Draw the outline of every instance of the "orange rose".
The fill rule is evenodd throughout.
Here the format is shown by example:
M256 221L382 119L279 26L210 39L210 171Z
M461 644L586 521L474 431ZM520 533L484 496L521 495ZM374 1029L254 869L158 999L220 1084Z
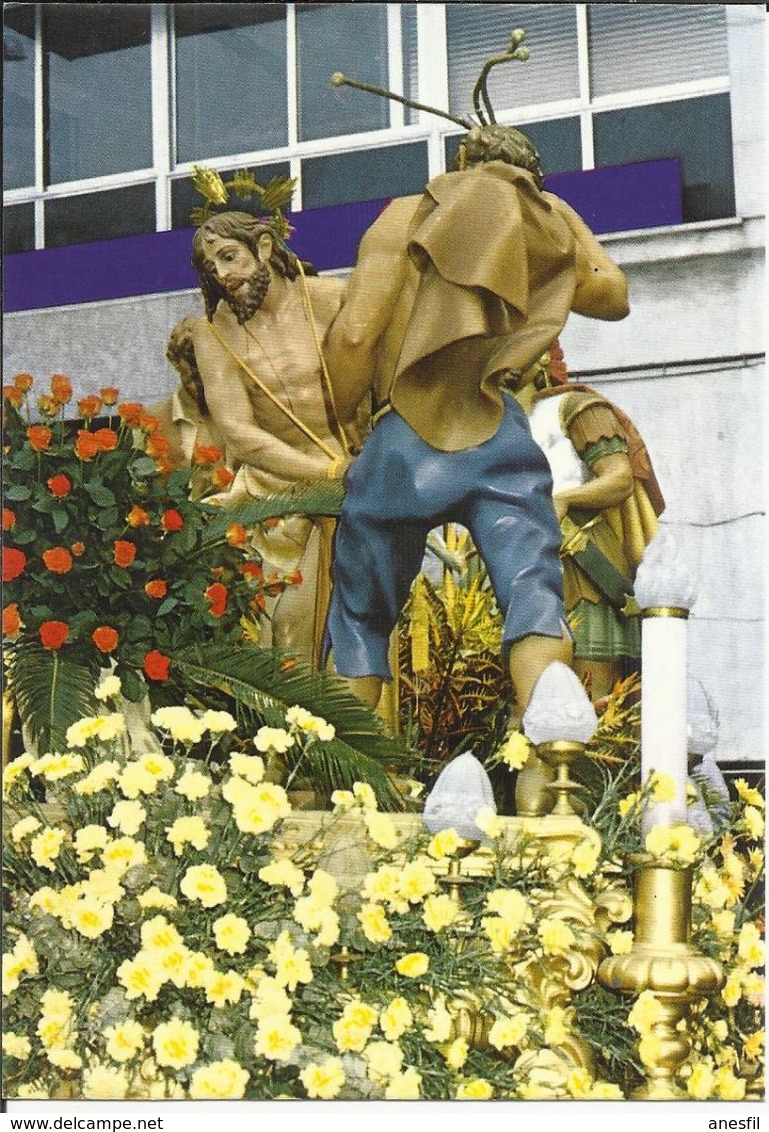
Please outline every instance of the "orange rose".
M117 645L119 638L118 632L113 628L109 626L99 626L92 632L92 639L97 649L104 653L108 653L114 650Z
M72 490L72 482L66 474L61 473L52 477L47 480L47 485L52 494L58 498L63 498L70 494Z
M8 400L11 405L18 409L23 404L24 396L23 391L14 385L2 386L2 394L4 399Z
M101 398L95 395L89 395L78 401L78 411L83 418L89 419L97 415L102 406Z
M57 415L58 411L58 406L54 399L47 395L40 395L37 400L37 404L40 411L44 416L53 417Z
M230 546L240 546L244 545L247 539L247 533L245 527L241 524L236 522L231 524L228 528L226 534L226 540Z
M147 434L151 434L156 432L160 428L161 422L159 418L145 411L140 416L138 422L138 427Z
M284 576L284 581L286 585L298 585L302 584L303 578L302 574L300 570L296 570L289 574Z
M118 441L118 435L114 430L107 428L99 428L92 434L100 452L105 452L112 451L117 447Z
M138 427L139 421L144 409L141 403L126 402L119 405L117 410L118 414L125 424L131 427Z
M12 529L16 522L16 516L14 512L8 508L2 507L2 528L4 531L8 531Z
M240 565L240 571L244 576L259 579L263 578L263 570L261 564L255 561L246 561Z
M25 393L30 390L34 382L34 379L32 375L28 373L17 373L13 379L13 385L23 393Z
M116 404L119 394L119 389L115 387L105 387L100 390L100 395L104 405L109 406Z
M114 557L114 561L117 566L124 567L128 567L134 561L137 550L135 544L127 540L115 540L113 548Z
M3 608L2 616L2 633L3 637L13 640L17 637L21 627L21 623L17 604L13 603Z
M160 433L153 433L147 436L145 447L146 454L153 458L164 458L168 456L170 451L170 445L168 440Z
M228 599L228 593L227 589L221 582L214 583L205 590L205 595L210 603L210 607L209 611L213 617L220 617L225 613Z
M232 482L234 478L234 473L227 467L222 466L214 469L211 475L214 485L222 489L228 487Z
M151 679L159 681L166 681L169 677L170 659L159 651L153 650L145 655L143 663L143 672Z
M44 563L46 567L50 572L58 574L66 574L72 569L73 561L70 551L63 547L55 547L43 552L42 557Z
M222 459L222 450L217 446L208 446L196 444L193 452L192 461L194 464L203 465L215 464Z
M69 633L69 628L66 623L59 621L46 621L39 627L39 634L41 642L44 648L53 650L57 650L64 644L68 637Z
M149 514L142 508L135 504L126 516L126 523L133 528L149 524L150 518Z
M167 532L175 532L181 530L184 525L184 520L181 514L175 508L166 510L161 519L161 526Z
M45 452L50 446L53 434L48 427L41 425L31 425L27 430L27 437L31 447L38 452Z
M75 446L75 453L78 458L83 461L87 461L93 459L100 451L98 443L95 438L92 432L85 430L78 430Z
M165 597L167 593L167 583L162 579L152 579L145 584L144 589L148 596L154 599L161 599Z
M85 551L85 546L82 542L78 541L71 545L71 552L76 556L81 556Z
M51 388L53 399L60 405L66 404L70 401L73 392L71 383L69 379L66 375L56 374L51 377Z

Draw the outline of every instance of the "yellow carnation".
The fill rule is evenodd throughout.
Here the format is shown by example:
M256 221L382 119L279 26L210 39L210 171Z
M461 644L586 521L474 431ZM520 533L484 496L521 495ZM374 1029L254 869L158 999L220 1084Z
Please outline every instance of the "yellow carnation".
M69 918L73 927L84 937L90 939L96 939L111 928L114 920L114 910L112 904L106 904L87 897L78 901Z
M392 929L381 905L368 903L363 905L357 914L357 918L360 922L365 937L372 943L385 943L392 937Z
M42 776L48 781L57 781L83 770L85 765L83 755L74 755L66 754L45 754L31 765L29 769L31 774Z
M190 1083L189 1094L192 1099L213 1100L240 1099L245 1095L249 1074L240 1064L230 1059L223 1059L201 1067L193 1073Z
M311 1062L303 1069L299 1075L310 1099L319 1099L330 1100L338 1096L346 1080L341 1060L336 1057L328 1057L321 1063Z
M198 901L206 908L214 907L224 902L227 898L227 891L225 881L214 865L206 864L188 867L180 883L180 890L190 901Z
M447 1046L443 1052L447 1064L452 1070L457 1071L463 1067L467 1059L469 1051L469 1046L467 1040L461 1036L456 1038Z
M5 1032L2 1036L2 1049L3 1053L10 1057L21 1060L25 1060L31 1055L31 1043L27 1037L11 1032Z
M528 760L530 752L530 745L528 740L520 731L513 731L507 738L499 750L498 757L510 770L520 770Z
M650 777L651 794L650 796L652 803L666 803L673 802L676 798L677 791L675 779L667 773L654 771Z
M526 1036L529 1018L522 1010L511 1017L504 1016L496 1019L489 1033L489 1041L496 1049L501 1050L510 1046L518 1046Z
M368 783L360 782L353 783L353 793L354 797L364 810L377 810L377 805L376 796L374 790Z
M274 860L259 870L258 875L259 879L270 885L287 887L294 897L298 897L304 888L305 878L303 871L296 866L289 858Z
M133 867L145 864L147 860L145 844L130 837L123 837L114 840L107 845L103 851L102 858L105 866L111 866L121 872L126 872Z
M12 841L17 844L27 836L41 828L42 824L38 819L31 815L15 823L10 832Z
M432 838L427 847L427 851L430 856L436 859L440 859L452 856L455 854L460 844L460 838L454 828L449 828L438 831Z
M390 1041L396 1041L413 1025L413 1016L407 1001L402 997L393 998L386 1008L380 1013L379 1024L385 1037Z
M74 846L78 861L82 863L88 862L96 852L105 848L109 838L108 832L102 825L90 824L77 830L74 839Z
M126 996L129 1000L144 997L149 1003L155 1000L165 980L158 956L141 950L134 958L125 960L117 969L117 980L124 987Z
M146 820L146 810L137 800L123 800L116 803L107 821L111 827L119 829L121 833L130 836L136 835Z
M2 773L3 797L6 801L10 796L14 786L18 783L22 776L34 762L33 756L28 753L24 753L19 757L8 762L3 769Z
M293 993L299 983L310 983L314 979L308 953L304 948L293 948L288 931L283 931L269 950L268 957L276 966L275 978L279 984L286 987Z
M395 826L388 815L372 810L365 812L364 819L369 838L376 844L385 849L394 849L398 843L398 836Z
M645 838L645 846L648 853L661 860L676 864L687 865L693 863L700 848L700 841L693 829L687 825L680 824L669 827L656 826L651 829Z
M157 1065L174 1069L180 1069L191 1064L196 1060L199 1044L199 1033L190 1022L173 1017L171 1021L158 1024L152 1034L152 1042Z
M561 1045L566 1041L569 1032L567 1026L567 1012L563 1007L557 1006L553 1006L547 1013L545 1020L545 1027L544 1034L546 1046L556 1046Z
M55 869L55 862L59 855L62 846L65 840L65 832L46 826L41 832L37 833L31 842L30 851L32 858L39 867L52 871Z
M521 892L514 889L495 889L486 896L486 906L490 912L499 916L504 920L514 933L517 933L524 924L532 919L532 913L528 902Z
M105 1031L105 1036L107 1040L106 1049L107 1055L114 1061L122 1063L130 1060L141 1051L146 1036L143 1027L135 1020L129 1019L118 1025L109 1027Z
M750 837L755 840L759 840L763 837L765 825L763 815L759 809L755 806L746 806L743 812L742 821L747 832Z
M447 1041L452 1033L453 1025L452 1019L447 1009L443 998L439 997L431 1008L427 1011L426 1016L427 1027L423 1029L424 1036L427 1041L435 1043L441 1043Z
M715 1086L715 1081L711 1067L703 1061L694 1065L687 1082L687 1092L692 1099L705 1100L712 1096Z
M297 1045L301 1044L302 1038L300 1031L292 1023L289 1016L281 1014L267 1016L259 1021L254 1042L254 1050L257 1055L275 1061L288 1061Z
M580 842L571 853L571 861L574 867L574 874L581 879L594 874L600 853L600 846L585 839Z
M375 1082L381 1082L399 1073L403 1063L403 1051L397 1043L385 1041L373 1041L368 1044L363 1052L363 1056L368 1064L368 1077Z
M490 1083L484 1079L480 1078L473 1078L459 1085L455 1095L457 1100L485 1100L490 1099L493 1095L494 1090Z
M289 1014L292 1006L292 1002L284 987L274 978L270 976L263 976L254 989L249 1015L252 1020L259 1020L270 1015L281 1014Z
M206 1000L221 1010L226 1006L236 1004L240 999L245 988L245 981L237 972L231 969L225 972L216 971L212 966L205 965L200 974L200 982L205 992ZM185 972L185 981L187 986L191 986L191 970L189 966Z
M251 935L251 930L246 920L230 913L214 921L213 929L217 947L231 955L244 953Z
M157 908L164 910L174 910L178 905L176 898L164 892L156 886L152 886L137 897L138 902L141 908L146 910Z
M230 755L229 764L232 773L245 779L253 785L259 784L264 779L265 765L263 760L259 755L250 756L239 752Z
M745 779L740 778L734 781L734 786L741 800L750 805L763 810L765 806L764 798L758 790L749 786Z
M404 1071L392 1077L385 1090L385 1100L418 1100L421 1095L420 1089L422 1078L415 1068L409 1067Z
M411 903L418 903L435 890L436 885L435 877L431 869L417 859L407 863L402 869L399 880L399 891L401 896Z
M545 954L553 955L565 953L575 945L576 939L574 932L564 920L546 917L541 920L538 926L538 934Z
M640 794L636 791L619 800L618 805L618 811L621 817L627 816L638 804L640 800Z
M185 845L190 844L196 849L202 850L207 847L210 837L210 832L201 817L196 816L182 816L174 821L170 827L166 827L167 840L173 845L175 856L183 856Z
M731 1068L727 1066L722 1066L715 1072L715 1080L716 1092L719 1099L727 1101L739 1101L745 1099L746 1087L747 1083L745 1079L736 1076Z
M396 961L395 966L399 974L409 978L416 978L425 974L429 967L429 958L424 952L413 952L405 955Z
M211 779L199 771L187 769L178 780L174 789L176 793L192 802L200 800L209 794L212 784Z
M432 895L426 898L423 907L422 918L428 930L436 933L453 924L459 913L458 906L448 894Z
M638 1032L643 1033L662 1020L663 1010L661 1003L651 991L643 991L638 997L628 1016L628 1024Z
M89 796L107 789L119 778L121 769L120 764L113 759L102 763L98 763L88 775L73 785L72 789L77 795Z
M613 954L618 955L628 954L632 951L633 941L633 931L614 930L607 933L606 938L608 944Z
M124 1070L102 1065L96 1065L86 1069L83 1074L82 1093L84 1098L89 1099L110 1101L124 1099L128 1093L129 1085L129 1079Z

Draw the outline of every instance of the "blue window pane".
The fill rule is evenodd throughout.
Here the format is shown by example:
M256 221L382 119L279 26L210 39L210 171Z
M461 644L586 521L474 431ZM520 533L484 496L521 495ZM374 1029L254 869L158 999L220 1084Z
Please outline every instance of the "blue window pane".
M389 105L386 99L345 87L332 88L329 81L331 74L340 71L353 78L386 87L388 74L387 57L387 4L354 3L336 4L298 5L297 18L299 104L299 138L305 140L386 128L389 123Z
M690 222L735 216L735 206L730 101L728 94L711 96L601 113L594 117L595 157L598 166L615 165L666 157L678 157L682 163L683 219Z
M3 31L4 48L3 89L4 110L3 117L3 187L9 189L30 186L34 184L34 19L29 5L22 11L6 10Z
M155 231L155 198L154 184L145 184L121 189L88 194L47 201L45 205L45 247L63 246L151 232Z
M172 213L172 229L191 227L190 213L203 204L203 198L195 189L189 177L172 182L171 191ZM265 186L273 176L290 177L290 164L285 162L250 169L258 184ZM239 198L232 196L229 207L235 211L258 212L258 200L255 196L251 201L240 202ZM235 171L234 169L220 172L224 182L230 180Z
M427 148L422 142L303 160L302 165L302 195L303 209L307 209L368 200L388 199L421 192L428 179Z
M34 206L30 203L3 207L3 250L5 254L34 250Z
M286 145L288 140L286 96L286 17L284 4L216 4L173 4L176 35L177 155L178 162L197 161L219 155L251 152Z
M539 153L544 174L549 174L574 171L582 168L580 125L578 118L568 118L535 123L527 123L520 128L531 141ZM451 169L462 135L458 134L445 138L446 169Z
M149 4L43 4L43 37L47 86L47 183L54 183L152 167L150 44Z

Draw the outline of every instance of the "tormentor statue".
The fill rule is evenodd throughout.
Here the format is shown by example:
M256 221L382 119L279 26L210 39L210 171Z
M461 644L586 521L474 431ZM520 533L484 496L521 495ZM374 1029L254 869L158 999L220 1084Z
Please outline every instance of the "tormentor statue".
M520 712L525 708L536 680L551 660L571 661L572 643L566 624L559 556L560 534L551 499L552 484L546 458L532 439L523 409L501 385L515 385L561 331L570 311L601 319L622 319L628 312L626 279L579 217L558 197L543 191L538 155L525 136L508 126L474 126L460 146L459 169L432 179L423 194L394 200L364 236L346 300L329 333L327 354L341 414L351 420L359 402L373 390L376 425L347 474L347 491L335 542L334 581L326 643L333 651L337 671L349 677L365 702L375 704L389 676L387 642L421 564L427 531L447 521L458 521L469 529L488 570L504 622L504 644Z

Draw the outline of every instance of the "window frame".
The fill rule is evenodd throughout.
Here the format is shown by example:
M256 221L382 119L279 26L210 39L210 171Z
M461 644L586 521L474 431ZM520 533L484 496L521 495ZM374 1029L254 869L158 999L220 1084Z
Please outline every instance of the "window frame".
M33 203L35 218L35 250L44 249L44 207L46 201L139 184L155 184L155 231L171 230L171 183L190 176L194 162L175 162L176 98L172 4L151 4L151 128L153 165L147 168L48 185L44 185L44 70L41 3L35 4L34 66L35 70L34 185L5 191L5 205ZM298 74L296 4L286 3L288 143L283 146L206 158L206 166L218 170L286 162L297 181L293 209L302 210L301 167L302 159L421 141L426 143L430 178L445 171L444 136L456 132L456 126L420 110L414 123L406 124L403 104L389 102L389 125L382 129L304 141L298 139ZM577 3L576 7L579 95L548 103L528 104L497 113L499 122L525 128L527 124L569 117L579 117L583 171L595 169L594 115L607 110L636 107L731 92L730 74L591 97L587 3ZM417 4L416 16L419 101L440 108L448 107L448 48L445 3ZM387 3L388 83L394 93L403 93L403 11L400 3Z

